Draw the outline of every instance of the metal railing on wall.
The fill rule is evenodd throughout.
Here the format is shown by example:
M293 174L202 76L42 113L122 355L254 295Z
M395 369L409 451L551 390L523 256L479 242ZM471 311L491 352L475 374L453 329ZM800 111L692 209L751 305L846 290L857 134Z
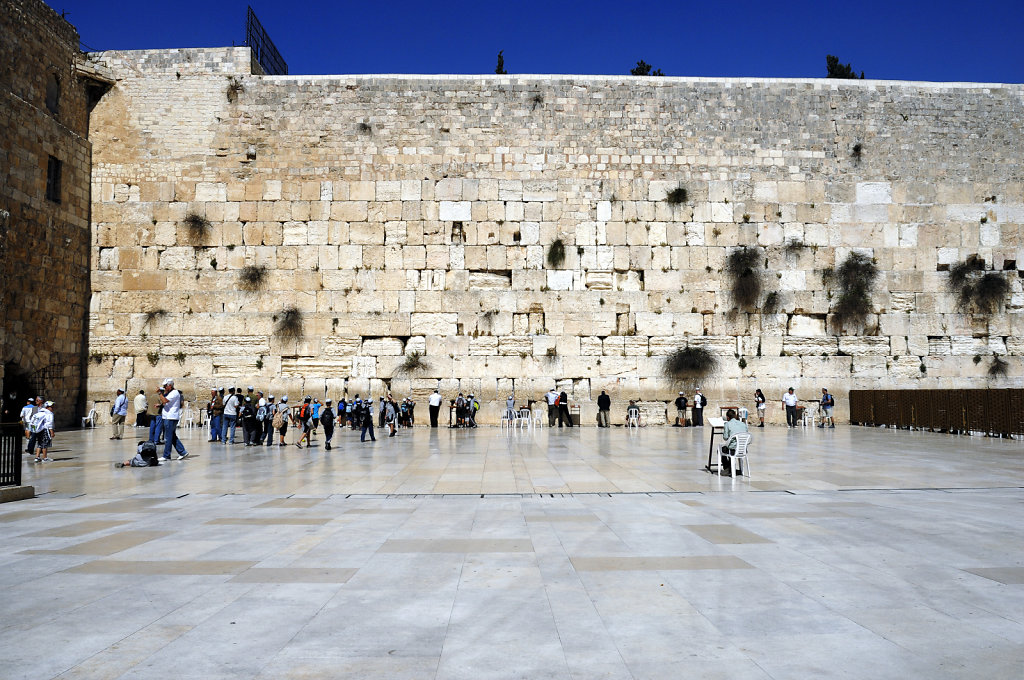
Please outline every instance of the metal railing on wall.
M850 421L855 424L921 429L953 433L982 433L994 436L1024 435L1024 389L969 389L959 390L922 389L918 390L850 390Z
M22 445L23 431L21 423L1 423L0 428L0 486L21 485L22 477Z
M251 48L256 59L266 75L288 75L288 66L254 12L250 5L247 10L246 25L246 34L245 45Z

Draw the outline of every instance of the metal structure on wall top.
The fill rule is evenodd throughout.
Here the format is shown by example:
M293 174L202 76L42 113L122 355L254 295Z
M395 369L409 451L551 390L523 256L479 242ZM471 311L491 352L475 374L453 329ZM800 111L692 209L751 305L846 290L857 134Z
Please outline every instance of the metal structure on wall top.
M247 8L245 45L251 48L258 62L263 69L264 73L268 75L288 75L288 66L259 20L251 6Z

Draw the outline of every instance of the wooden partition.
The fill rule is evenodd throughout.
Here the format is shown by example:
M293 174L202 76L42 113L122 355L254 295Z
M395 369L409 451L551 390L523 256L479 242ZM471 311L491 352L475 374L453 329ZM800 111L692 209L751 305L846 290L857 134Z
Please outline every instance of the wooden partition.
M980 389L948 390L921 389L917 390L851 390L850 395L850 415L852 424L881 425L897 428L917 428L954 433L981 432L992 435L1024 435L1024 389Z

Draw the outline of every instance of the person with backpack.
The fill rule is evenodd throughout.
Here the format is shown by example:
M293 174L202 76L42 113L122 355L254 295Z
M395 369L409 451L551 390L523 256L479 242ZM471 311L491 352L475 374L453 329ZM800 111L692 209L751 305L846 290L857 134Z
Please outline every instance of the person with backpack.
M257 397L254 401L254 407L257 413L257 421L256 444L262 444L264 439L265 433L269 425L269 419L267 416L266 406L268 405L268 401L265 397L263 391L257 389ZM263 418L259 417L261 408L263 408Z
M258 441L259 445L265 443L266 446L271 446L273 443L273 436L276 430L273 424L273 422L278 410L278 406L275 402L275 396L272 394L268 396L263 423L264 434L262 439Z
M288 404L288 396L284 395L281 399L280 403L275 411L272 421L273 430L279 434L279 447L287 446L285 439L289 423Z
M676 410L677 412L676 421L673 427L685 427L686 423L685 413L688 405L688 401L683 391L680 391L675 401Z
M467 401L468 421L467 427L477 428L476 420L477 414L481 407L479 400L477 400L473 394L469 394Z
M691 409L693 426L699 426L703 427L703 410L707 403L707 399L702 393L701 389L698 387L695 392L693 404Z
M152 442L145 440L139 440L136 454L132 459L115 464L114 468L133 467L155 467L160 465L156 445Z
M48 456L48 450L52 444L52 440L55 435L54 429L54 417L53 410L54 402L46 401L33 417L30 426L30 430L36 437L35 463L47 463L52 461Z
M238 418L242 421L243 437L244 446L247 447L256 445L256 438L259 422L257 418L257 413L251 397L245 396Z
M373 411L373 401L370 396L366 400L353 407L354 422L358 422L361 429L360 441L363 442L368 431L371 441L375 441Z
M307 395L294 417L294 423L298 429L301 427L301 434L299 440L295 443L298 448L303 448L302 443L305 439L307 446L311 446L311 436L313 416L312 397Z
M461 427L465 426L467 417L467 407L466 400L460 391L455 401L456 422L455 427Z
M322 405L318 398L313 400L312 405L312 417L311 424L313 435L317 432L320 419L320 412Z
M333 437L335 426L335 415L332 408L332 399L327 399L323 407L320 411L319 418L320 422L323 426L325 441L325 450L331 450L331 442Z
M822 423L817 426L820 428L825 428L825 421L828 421L830 429L835 429L833 414L833 410L835 403L834 397L824 388L822 388L822 396L820 404L823 411Z
M389 430L389 437L393 437L397 435L396 426L397 410L396 405L390 395L385 403L385 422Z

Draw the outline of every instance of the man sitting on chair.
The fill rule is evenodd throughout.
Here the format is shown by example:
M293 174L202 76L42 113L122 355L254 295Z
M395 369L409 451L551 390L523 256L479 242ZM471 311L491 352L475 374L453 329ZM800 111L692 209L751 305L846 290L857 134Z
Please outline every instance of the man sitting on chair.
M738 419L736 411L730 408L726 414L726 421L723 428L723 438L726 443L721 446L721 454L729 454L735 452L736 446L736 441L729 441L734 434L748 432L748 428L746 424ZM731 465L730 459L723 457L721 460L721 472L730 472ZM741 472L737 469L736 474Z

